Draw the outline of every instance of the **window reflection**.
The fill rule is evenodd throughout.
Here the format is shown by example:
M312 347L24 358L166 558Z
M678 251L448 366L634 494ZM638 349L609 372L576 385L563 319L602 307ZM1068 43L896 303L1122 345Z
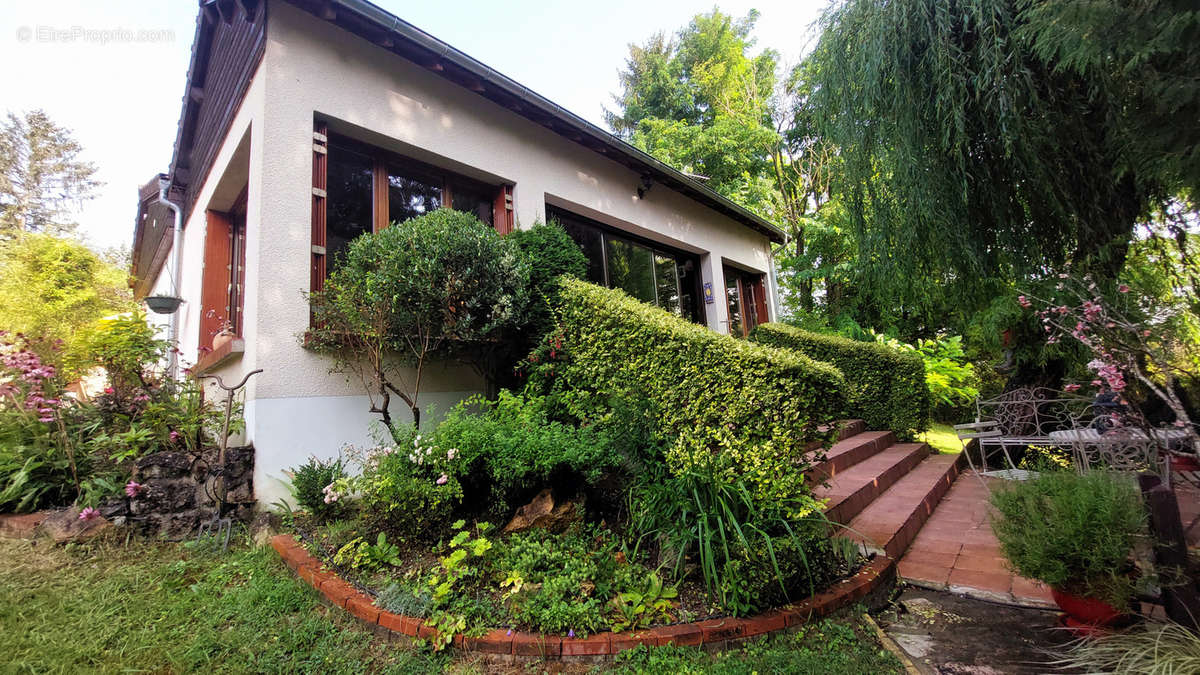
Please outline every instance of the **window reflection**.
M358 236L373 229L372 196L373 162L369 156L347 148L338 147L335 152L329 152L327 174L327 196L326 251L330 271L339 264L349 242Z
M636 299L658 306L679 316L700 323L704 322L700 296L697 258L689 254L668 250L653 243L638 240L566 211L547 206L548 217L559 222L588 258L588 281L614 288L620 288Z

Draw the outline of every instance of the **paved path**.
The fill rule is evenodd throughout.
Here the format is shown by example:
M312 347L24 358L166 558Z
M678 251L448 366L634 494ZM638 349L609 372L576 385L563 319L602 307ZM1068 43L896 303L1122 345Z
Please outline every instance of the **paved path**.
M955 482L937 507L899 563L899 576L917 585L938 590L945 590L970 597L1033 607L1055 607L1048 588L1037 582L1016 575L1008 569L990 525L989 491L974 472L965 471Z

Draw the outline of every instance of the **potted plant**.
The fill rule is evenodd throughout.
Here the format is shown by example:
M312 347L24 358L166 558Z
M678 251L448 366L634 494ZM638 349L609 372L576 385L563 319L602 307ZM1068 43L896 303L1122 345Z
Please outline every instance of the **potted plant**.
M224 346L233 340L236 336L232 323L227 320L223 320L219 325L217 330L213 337L213 349L215 350Z
M236 337L234 326L230 320L217 314L214 310L209 310L205 316L208 318L216 318L218 321L217 327L212 333L212 349L217 350L229 343Z
M1011 484L993 493L991 501L996 511L991 525L1012 568L1022 576L1038 580L1048 585L1056 602L1068 616L1065 623L1088 633L1095 632L1097 626L1111 625L1127 612L1134 588L1135 570L1130 557L1135 541L1143 532L1147 517L1138 489L1128 475L1097 471L1080 474L1069 471L1048 471L1032 480Z

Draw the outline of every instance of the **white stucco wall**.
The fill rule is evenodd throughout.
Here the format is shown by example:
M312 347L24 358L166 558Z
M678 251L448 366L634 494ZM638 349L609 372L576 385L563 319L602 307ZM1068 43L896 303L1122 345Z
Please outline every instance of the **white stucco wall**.
M251 368L265 369L248 386L246 401L247 439L256 446L255 486L261 504L287 495L279 481L283 471L312 455L331 457L346 443L367 443L374 420L360 383L329 372L329 360L302 348L300 338L310 319L304 295L309 289L312 129L314 114L328 118L335 130L466 175L514 184L515 217L524 227L544 218L548 202L653 240L701 254L701 279L714 285L716 302L704 306L708 327L726 333L727 312L723 297L723 262L766 273L775 297L769 242L766 237L662 185L655 185L642 200L636 196L636 173L367 42L281 2L271 2L264 58L187 222L184 239L182 348L186 357L195 360L200 317L199 294L206 208L221 208L231 175L242 181L240 163L248 165L246 295L244 311L245 354L217 371L235 380ZM466 367L435 367L423 382L421 402L442 414L458 400L479 390L483 383ZM404 405L392 399L393 418L410 419Z

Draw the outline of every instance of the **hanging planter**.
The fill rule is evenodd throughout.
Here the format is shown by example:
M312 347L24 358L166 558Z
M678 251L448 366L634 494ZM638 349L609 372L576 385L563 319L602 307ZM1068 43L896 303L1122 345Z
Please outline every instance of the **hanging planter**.
M182 298L173 296L155 295L153 296L147 296L144 301L148 308L153 312L159 314L172 314L176 312L182 302Z

